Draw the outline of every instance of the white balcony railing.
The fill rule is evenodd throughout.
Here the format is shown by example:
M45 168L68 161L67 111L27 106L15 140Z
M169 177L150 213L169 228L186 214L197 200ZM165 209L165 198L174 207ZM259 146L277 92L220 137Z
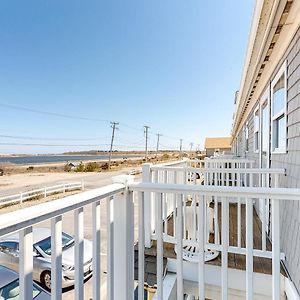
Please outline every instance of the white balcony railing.
M144 267L144 247L143 242L145 238L144 224L145 224L144 214L145 194L149 193L153 194L156 204L155 227L155 231L151 239L156 240L157 248L157 299L168 299L164 293L163 288L163 243L166 242L176 245L177 250L176 265L176 293L179 298L183 297L183 247L187 244L197 248L199 253L198 260L198 296L201 300L205 299L205 271L204 267L205 257L205 248L214 249L221 252L221 289L222 299L228 299L228 253L238 253L246 256L246 299L253 299L254 294L253 277L253 258L257 257L272 258L272 299L279 300L281 296L280 269L280 261L285 257L280 251L280 232L279 201L299 201L300 197L300 189L248 187L231 187L209 186L177 184L137 183L129 184L129 189L139 194L138 200L139 206L139 250L139 299L143 299ZM253 240L253 199L261 199L270 199L271 203L272 227L272 250L268 251L264 249L254 249ZM229 203L235 199L243 199L246 206L246 216L245 220L246 232L246 243L245 247L229 244ZM205 230L206 224L206 202L207 197L219 198L219 202L221 206L221 238L219 242L207 243ZM191 195L196 202L197 225L195 238L191 239L186 238L183 230L185 221L183 211L184 200ZM163 209L163 205L166 195L174 195L176 200L175 219L176 229L173 237L164 233Z
M114 294L113 275L115 273L113 269L113 256L117 255L117 258L126 261L126 251L122 252L118 255L114 251L123 249L113 247L114 230L113 226L119 222L123 223L119 227L126 232L115 231L116 238L119 237L118 233L124 234L127 239L132 228L131 222L126 229L126 223L130 218L125 219L121 216L116 217L116 207L122 209L127 218L127 210L131 210L132 202L129 198L117 197L121 193L125 193L125 185L116 183L104 187L74 195L50 202L23 209L7 214L1 215L0 222L0 237L19 231L20 242L19 251L19 271L20 293L18 299L25 300L32 299L33 245L33 239L32 232L34 226L43 221L51 221L51 298L57 300L62 298L62 215L69 212L74 212L75 252L75 299L84 299L84 291L83 238L84 233L83 208L92 204L92 216L93 274L92 278L93 284L93 299L100 300L100 288L101 284L100 277L100 204L103 200L107 202L107 225L106 227L108 239L107 246L107 270L108 274L107 289L108 299L117 299L112 296ZM132 240L128 239L133 248L133 237ZM122 270L118 270L117 274L121 274ZM116 223L113 219L114 215L116 218ZM127 272L127 266L123 269ZM115 214L112 213L115 208ZM115 290L119 290L118 286Z
M208 167L197 168L189 167L190 161L185 161L185 165L181 162L179 166L173 166L145 164L143 167L143 182L146 183L174 184L201 185L244 187L278 187L279 178L285 174L285 169L266 169L244 168L253 162L243 159L239 163L237 159L218 159L222 163ZM155 207L156 203L154 198L149 193L145 193L145 246L149 248L152 244L152 234L155 230L155 219L156 211ZM174 195L167 194L163 202L162 207L164 226L164 232L168 233L168 219L173 213L175 209L176 200ZM237 205L237 216L238 220L237 224L238 240L240 245L241 237L241 209L242 199L239 198L230 202L236 201ZM260 199L262 210L261 215L265 216L268 208L269 198ZM215 228L218 228L218 210L215 209L212 216ZM187 211L187 198L183 203L183 208L185 213L184 217L188 216ZM266 231L263 231L262 237L264 250L266 246ZM267 228L266 219L262 218L263 228ZM214 199L215 206L218 206L218 198ZM209 235L209 228L206 227L207 231L206 235ZM218 240L218 234L214 237ZM195 205L194 201L191 205ZM175 223L172 225L175 227Z
M107 277L105 298L111 300L118 299L133 299L134 283L134 241L135 223L138 227L138 299L144 299L144 276L145 266L144 255L146 239L155 240L157 245L157 299L168 299L163 287L163 243L168 242L176 245L176 287L178 300L183 298L183 248L188 245L197 249L198 256L196 262L198 269L198 299L205 299L205 275L204 265L206 248L221 252L221 279L222 299L228 299L228 253L238 253L246 256L246 291L247 299L252 299L255 291L253 284L253 257L272 258L272 298L276 300L280 298L280 261L283 255L280 251L280 225L279 201L300 201L300 189L286 189L274 187L257 187L234 184L219 187L216 183L223 183L227 180L214 180L214 185L202 185L187 181L187 173L207 172L202 169L191 168L171 170L163 166L153 167L145 165L143 171L143 182L133 182L132 178L122 177L115 179L114 184L54 201L2 215L0 221L0 237L13 232L19 232L20 238L20 300L28 300L32 298L32 274L33 270L32 229L36 224L47 220L51 221L51 261L52 299L62 300L62 247L61 242L63 213L72 212L74 216L75 248L75 300L84 300L83 244L84 230L84 207L92 205L93 278L93 300L99 300L104 291L100 276L102 268L100 264L100 230L107 230ZM262 245L262 249L253 249L253 199L267 199L271 202L272 230L272 250L268 250ZM234 245L229 243L229 206L230 202L243 203L246 207L246 216L245 220L246 240L245 246L239 241ZM211 198L220 209L221 215L220 236L212 242L207 239L207 203ZM187 199L193 201L195 218L193 235L188 237L184 229L187 221L185 209ZM107 222L104 229L100 227L100 203L106 201ZM168 206L174 221L174 229L172 234L168 233L167 226ZM256 170L234 169L231 174L255 174ZM154 230L146 231L149 215L154 216ZM280 172L268 170L268 174L275 174L274 184L276 187ZM133 200L138 204L138 216L135 220ZM219 230L216 220L214 227L215 233ZM151 201L155 204L151 209L147 206ZM266 171L261 171L259 178ZM229 171L222 170L223 174ZM255 182L249 179L248 183ZM215 216L215 220L220 218Z

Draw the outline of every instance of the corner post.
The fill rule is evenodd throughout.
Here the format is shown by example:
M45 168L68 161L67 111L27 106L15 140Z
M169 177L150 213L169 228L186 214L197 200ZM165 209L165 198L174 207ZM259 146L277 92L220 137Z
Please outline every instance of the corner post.
M132 300L134 295L134 215L133 192L129 191L127 185L134 180L134 177L129 175L125 176L117 176L113 178L113 183L123 183L126 187L124 195L115 195L113 201L113 212L114 214L113 219L114 225L113 232L114 230L113 239L113 254L114 258L113 269L113 293L114 299Z
M151 248L152 244L151 235L152 235L153 227L152 220L154 216L151 216L153 203L152 202L153 200L150 192L145 192L144 195L144 210L145 234L145 247L147 248ZM149 183L152 181L152 177L151 170L152 164L148 163L142 165L142 182L145 183Z

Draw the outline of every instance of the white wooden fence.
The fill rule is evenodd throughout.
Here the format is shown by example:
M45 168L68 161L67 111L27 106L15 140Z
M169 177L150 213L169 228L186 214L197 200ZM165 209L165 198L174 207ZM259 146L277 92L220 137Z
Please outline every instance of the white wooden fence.
M84 183L82 180L81 182L65 183L52 186L48 186L37 189L31 190L26 191L18 193L12 195L8 195L0 197L0 206L2 206L10 204L14 204L18 203L22 204L23 202L39 198L45 198L48 196L58 193L66 193L67 191L80 190L84 190Z

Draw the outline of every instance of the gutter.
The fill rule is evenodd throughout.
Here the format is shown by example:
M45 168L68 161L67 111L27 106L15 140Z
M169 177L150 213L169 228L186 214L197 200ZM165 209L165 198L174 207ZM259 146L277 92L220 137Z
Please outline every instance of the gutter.
M259 51L257 57L255 64L255 67L252 74L248 76L250 84L245 89L246 79L247 81L248 70L251 58L248 63L246 74L244 69L243 82L241 86L241 90L234 121L232 131L232 136L235 137L236 136L236 132L239 127L248 106L254 94L255 89L265 66L269 60L269 58L277 41L277 39L273 42L274 38L276 38L275 34L277 33L278 25L286 7L287 3L293 1L285 1L275 0L273 4L272 9L270 15L268 19L267 28L263 37ZM252 54L255 44L255 40L251 52ZM260 12L259 18L261 18L262 10ZM257 32L258 27L257 25L256 32ZM246 92L243 90L247 89ZM244 68L247 66L245 64ZM240 100L243 99L243 102Z

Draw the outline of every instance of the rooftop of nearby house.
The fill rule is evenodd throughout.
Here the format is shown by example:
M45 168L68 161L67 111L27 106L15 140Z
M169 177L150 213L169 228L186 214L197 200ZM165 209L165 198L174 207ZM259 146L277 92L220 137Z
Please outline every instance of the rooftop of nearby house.
M207 149L226 149L226 148L230 149L231 147L231 137L209 137L205 138L205 143L204 148Z

